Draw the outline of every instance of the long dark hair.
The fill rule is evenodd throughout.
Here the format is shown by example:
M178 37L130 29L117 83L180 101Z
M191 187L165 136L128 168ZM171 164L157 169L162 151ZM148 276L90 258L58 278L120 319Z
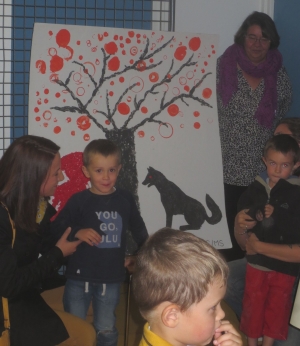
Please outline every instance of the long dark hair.
M6 151L0 161L0 199L7 207L17 227L19 227L29 232L33 232L37 230L36 217L38 204L40 196L40 189L47 176L50 167L55 156L59 152L60 147L50 140L45 138L31 135L26 135L15 140Z
M270 49L274 49L278 47L280 43L280 37L278 33L274 22L271 17L264 13L255 11L247 17L242 24L235 35L234 40L235 43L244 46L245 36L249 27L253 25L258 25L261 29L263 37L264 37L270 40Z

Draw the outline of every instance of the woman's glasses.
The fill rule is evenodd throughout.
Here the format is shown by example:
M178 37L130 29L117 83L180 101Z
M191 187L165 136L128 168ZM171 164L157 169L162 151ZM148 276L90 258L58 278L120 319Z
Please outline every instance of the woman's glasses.
M258 41L262 46L266 46L270 43L270 39L264 38L266 37L261 37L259 38L254 35L250 34L246 34L248 35L245 35L246 39L252 44L254 44Z

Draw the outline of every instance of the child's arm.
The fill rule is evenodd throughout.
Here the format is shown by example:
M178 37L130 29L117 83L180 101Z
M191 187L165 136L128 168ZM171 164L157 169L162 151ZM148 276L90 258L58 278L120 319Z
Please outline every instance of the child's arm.
M97 245L100 243L102 238L94 229L90 228L87 228L78 230L75 236L76 238L87 243L88 244L92 246Z
M242 346L242 339L240 335L229 321L227 321L223 320L220 327L216 329L213 344L217 346L219 345L222 346Z
M265 217L268 218L271 216L274 210L274 207L272 205L268 204L266 204L265 209Z
M251 234L247 240L246 247L247 253L254 254L258 253L272 258L287 262L300 263L300 244L288 245L274 244L262 242L254 235L256 234Z

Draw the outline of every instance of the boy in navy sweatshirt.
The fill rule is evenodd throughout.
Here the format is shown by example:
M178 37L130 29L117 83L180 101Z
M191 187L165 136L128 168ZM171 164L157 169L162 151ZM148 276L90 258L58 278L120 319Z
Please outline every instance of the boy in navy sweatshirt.
M142 245L148 236L144 222L138 210L133 196L130 192L114 187L121 168L120 149L112 142L105 139L98 139L90 142L86 147L83 154L83 172L90 180L91 188L75 194L71 197L51 226L55 231L64 230L68 227L72 228L70 240L78 239L82 241L77 250L69 259L66 271L67 280L63 298L65 310L85 320L90 303L92 302L94 320L93 324L97 332L97 346L117 346L118 340L118 332L115 325L115 310L119 300L121 283L125 280L125 269L124 264L126 244L126 228L130 230L138 246Z

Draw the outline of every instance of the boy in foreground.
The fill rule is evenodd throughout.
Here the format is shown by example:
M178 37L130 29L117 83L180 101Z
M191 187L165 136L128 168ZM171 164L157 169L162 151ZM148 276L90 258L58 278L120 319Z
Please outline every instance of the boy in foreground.
M225 294L228 271L227 265L218 252L205 241L189 233L175 230L168 228L163 228L155 233L148 239L139 252L133 277L133 288L136 301L142 315L147 321L144 327L143 336L139 346L180 346L195 345L200 346L209 344L213 339L213 345L228 346L235 346L242 345L241 337L231 324L227 321L222 321L225 315L220 303Z
M105 139L98 139L90 142L86 147L83 154L83 172L90 180L91 188L75 194L70 198L58 216L52 224L53 231L63 230L71 226L70 240L78 239L82 241L77 250L69 259L66 271L67 280L63 298L65 311L69 312L85 320L90 303L92 302L94 320L93 323L97 333L97 346L118 346L118 332L116 328L116 322L115 309L118 304L120 295L120 287L125 278L125 269L124 265L126 242L126 228L130 230L138 246L142 245L148 236L144 222L139 212L132 194L128 191L115 187L118 175L121 168L121 155L120 150L115 143Z

